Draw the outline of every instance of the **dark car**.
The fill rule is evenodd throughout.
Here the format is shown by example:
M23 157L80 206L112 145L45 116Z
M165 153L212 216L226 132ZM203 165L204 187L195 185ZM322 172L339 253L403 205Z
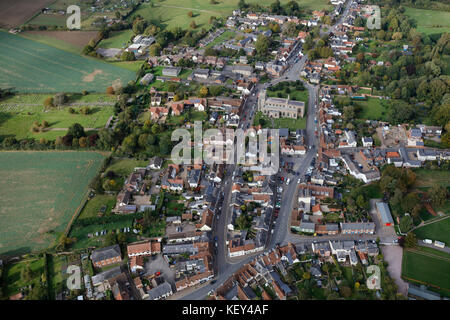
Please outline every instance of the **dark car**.
M218 280L213 280L209 283L212 285L216 283L217 281Z

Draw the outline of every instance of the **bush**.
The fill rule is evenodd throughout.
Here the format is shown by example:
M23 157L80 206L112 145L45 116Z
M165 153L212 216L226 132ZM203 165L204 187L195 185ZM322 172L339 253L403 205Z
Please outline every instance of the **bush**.
M110 87L107 87L106 92L108 94L113 95L115 92L112 86L108 86Z

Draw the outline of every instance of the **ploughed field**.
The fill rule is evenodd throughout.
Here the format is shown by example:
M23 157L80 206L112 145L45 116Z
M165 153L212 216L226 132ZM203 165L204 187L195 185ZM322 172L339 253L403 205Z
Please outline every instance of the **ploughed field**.
M95 152L35 152L0 152L0 175L3 181L0 187L0 245L0 254L14 254L49 248L64 231L82 202L87 192L89 183L101 167L104 156Z

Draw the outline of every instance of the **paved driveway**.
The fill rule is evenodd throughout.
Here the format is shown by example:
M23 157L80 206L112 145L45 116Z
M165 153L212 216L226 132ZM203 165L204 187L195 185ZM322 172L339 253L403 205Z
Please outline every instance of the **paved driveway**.
M167 282L171 285L173 290L175 289L175 273L169 266L166 262L161 254L158 254L158 255L150 257L149 258L145 265L145 269L147 273L152 274L158 272L158 271L162 273L162 276L166 282Z
M389 274L395 281L398 286L398 292L406 296L408 289L408 284L401 278L403 250L403 248L397 245L389 245L387 246L381 246L381 250L384 257L384 260L388 262L388 266L387 270Z

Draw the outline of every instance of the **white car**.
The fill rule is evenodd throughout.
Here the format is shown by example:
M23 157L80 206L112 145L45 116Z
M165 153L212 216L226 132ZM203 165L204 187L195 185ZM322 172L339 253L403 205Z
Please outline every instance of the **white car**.
M286 185L289 185L290 181L290 179L289 177L286 183Z

